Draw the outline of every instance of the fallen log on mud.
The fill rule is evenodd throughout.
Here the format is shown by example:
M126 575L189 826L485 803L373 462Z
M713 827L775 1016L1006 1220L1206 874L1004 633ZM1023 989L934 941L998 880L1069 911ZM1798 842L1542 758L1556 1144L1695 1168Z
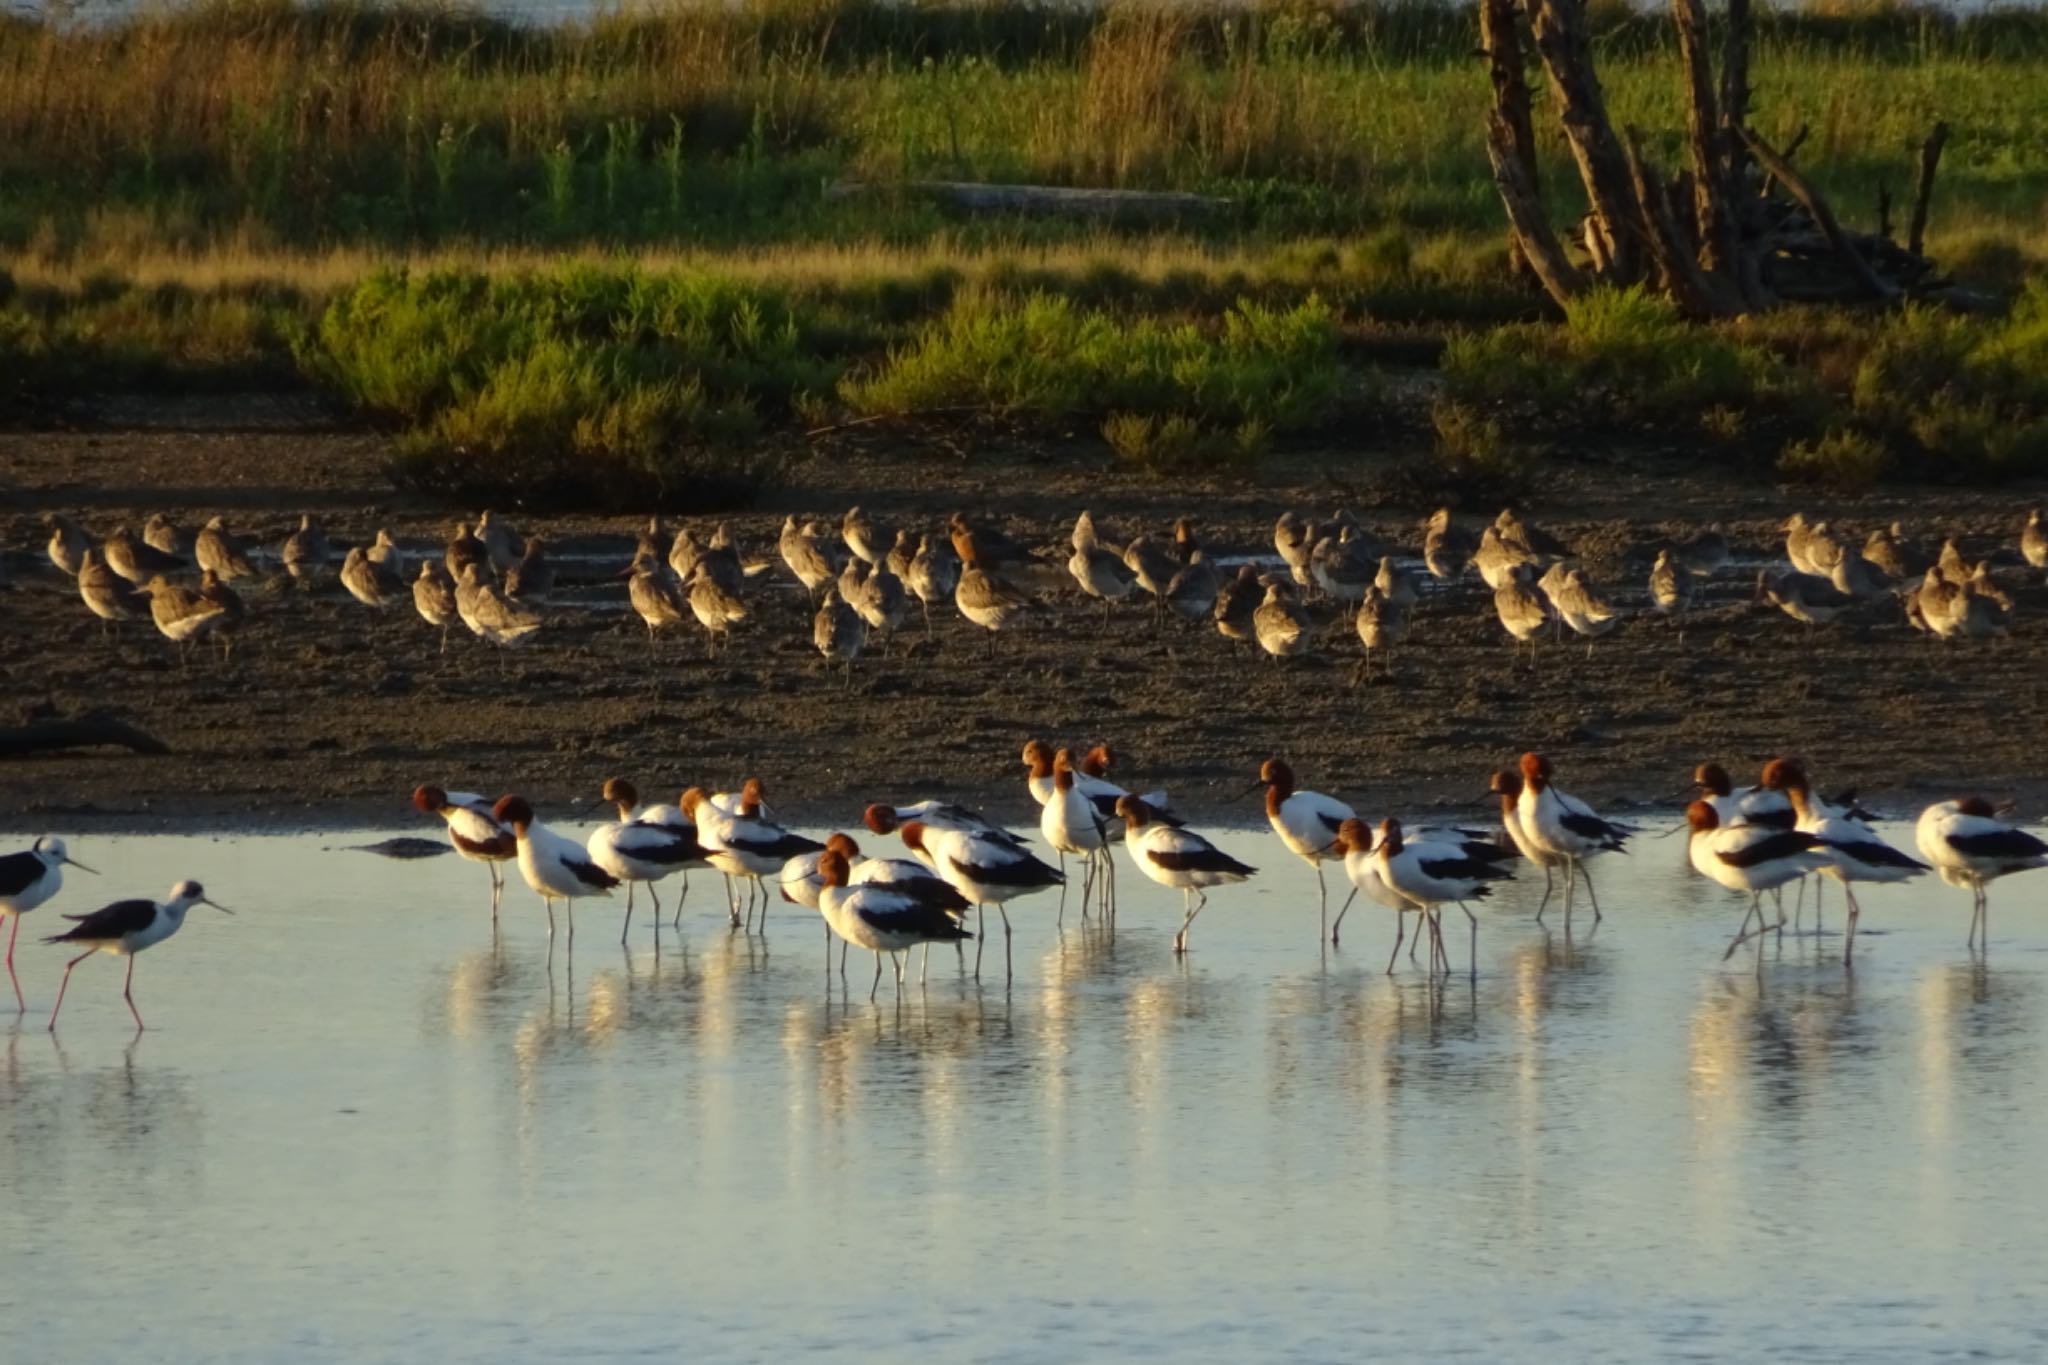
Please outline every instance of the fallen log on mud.
M109 716L95 715L66 720L46 721L11 727L0 727L0 758L16 758L36 753L79 748L118 746L143 755L165 755L171 752L168 746L145 731Z

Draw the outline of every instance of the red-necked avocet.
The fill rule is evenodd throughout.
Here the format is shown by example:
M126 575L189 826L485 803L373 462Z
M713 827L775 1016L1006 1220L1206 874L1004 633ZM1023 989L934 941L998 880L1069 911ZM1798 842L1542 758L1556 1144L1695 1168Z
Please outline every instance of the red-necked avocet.
M1288 850L1307 862L1317 874L1321 917L1318 940L1331 934L1327 905L1327 892L1323 863L1343 859L1344 853L1336 844L1337 833L1345 821L1355 818L1356 812L1348 804L1320 792L1298 789L1291 765L1276 756L1263 761L1257 781L1248 790L1265 789L1264 805L1271 828Z
M1568 861L1562 854L1538 842L1532 837L1523 821L1519 805L1523 784L1519 771L1505 769L1494 772L1490 780L1490 791L1499 798L1503 828L1510 841L1523 857L1544 870L1546 885L1535 919L1540 923L1553 893L1553 869L1568 867Z
M1715 808L1705 800L1695 800L1688 806L1689 858L1695 870L1730 890L1749 893L1750 901L1743 923L1724 955L1724 961L1745 940L1783 927L1782 911L1775 924L1766 924L1760 904L1762 893L1782 886L1827 866L1829 859L1816 836L1796 829L1777 829L1749 824L1722 826Z
M1714 807L1720 825L1726 827L1744 823L1779 829L1793 829L1796 819L1790 800L1782 793L1762 785L1737 792L1726 769L1718 763L1706 762L1698 765L1694 774L1693 785L1700 799Z
M1341 824L1333 846L1342 860L1347 877L1353 888L1331 930L1333 944L1341 931L1341 923L1356 896L1361 892L1374 902L1396 912L1397 937L1386 971L1391 974L1401 945L1406 939L1404 914L1421 911L1417 905L1391 888L1382 880L1373 851L1374 840L1370 827L1362 820L1350 817ZM1433 924L1425 913L1425 922ZM1435 947L1431 957L1434 964Z
M1401 825L1404 846L1410 849L1424 848L1434 859L1476 862L1492 869L1492 879L1512 879L1504 867L1518 856L1518 848L1500 842L1488 831L1455 826ZM1371 898L1393 909L1389 900L1361 881L1361 873L1378 877L1368 856L1376 851L1372 826L1368 821L1354 819L1345 821L1338 850L1353 886L1330 929L1331 944L1338 943L1342 922L1361 889Z
M970 902L924 863L904 858L863 857L856 842L842 831L828 837L825 847L847 859L851 867L849 885L871 885L909 895L960 915L971 907ZM818 870L824 849L816 853L798 855L787 862L779 879L784 898L816 909L823 882ZM827 943L829 964L830 931L828 925ZM842 941L841 966L844 970L844 945Z
M83 945L85 950L67 963L47 1028L53 1033L72 969L97 951L129 957L123 995L140 1032L145 1026L131 994L135 955L175 934L182 927L187 911L201 903L230 914L227 908L208 898L199 882L186 880L174 885L166 902L138 899L116 902L86 915L63 917L74 922L72 930L43 939L46 943Z
M638 790L625 778L613 777L604 784L601 797L616 808L619 819L599 826L588 836L586 847L591 858L599 867L628 886L628 897L620 942L626 942L632 916L635 884L647 884L658 933L661 909L654 883L694 865L702 865L706 857L691 828L637 818Z
M449 792L436 785L421 785L415 788L411 801L420 811L440 816L446 824L452 846L463 858L484 864L490 877L492 917L496 921L504 883L498 864L518 859L518 837L493 815L493 803L482 795L466 792Z
M1258 870L1224 853L1206 838L1190 830L1155 819L1153 810L1140 798L1126 795L1117 802L1117 813L1127 824L1126 840L1132 859L1146 876L1164 886L1183 892L1184 918L1173 942L1174 953L1185 954L1190 926L1205 904L1207 888L1246 881Z
M922 821L929 829L944 829L983 834L1024 848L1026 840L975 810L960 804L929 799L905 805L870 803L863 811L863 824L872 833L885 836L895 833L903 823L913 820Z
M1477 920L1465 902L1488 895L1491 881L1509 879L1513 875L1491 862L1468 856L1458 846L1431 842L1405 843L1398 819L1382 820L1379 839L1372 854L1380 880L1388 889L1410 901L1433 917L1444 903L1456 903L1470 921L1471 947L1470 977L1476 981Z
M0 916L5 916L10 922L5 962L17 999L18 1013L25 1012L26 1007L14 966L14 950L22 916L46 903L61 890L63 866L70 865L88 873L94 871L70 857L63 839L57 836L41 836L27 850L0 857Z
M818 873L823 882L818 905L830 929L849 943L876 953L876 973L870 995L871 1001L879 987L882 952L891 954L899 993L904 975L901 955L920 944L957 942L974 936L965 930L957 913L909 893L874 884L849 885L850 868L847 858L828 848L821 858Z
M1917 847L1946 883L1973 892L1973 915L1969 943L1981 947L1988 947L1988 885L1992 881L2012 873L2048 866L2048 843L1997 818L1993 805L1979 796L1932 804L1920 815L1916 828Z
M906 847L928 861L936 872L977 908L979 930L981 908L996 903L1005 925L1006 973L1014 970L1006 902L1063 883L1063 874L1023 848L988 835L928 827L918 820L903 823L899 832ZM976 973L978 980L980 951L978 947Z
M520 795L506 795L498 799L491 812L494 820L513 831L517 842L517 862L527 883L545 902L551 940L555 931L553 904L558 899L566 903L569 919L569 937L573 939L573 902L580 897L608 897L619 880L594 862L583 845L546 827L536 819L530 803Z
M1606 851L1622 851L1632 829L1600 817L1585 803L1552 785L1553 763L1544 755L1527 751L1519 760L1522 788L1518 798L1518 810L1525 833L1539 846L1565 859L1566 869L1565 910L1567 929L1573 904L1574 872L1584 874L1597 925L1601 916L1591 877L1582 864L1588 859Z
M1887 843L1865 822L1814 797L1802 766L1788 760L1775 760L1765 769L1766 782L1789 798L1797 818L1796 828L1817 837L1830 861L1821 874L1843 883L1849 916L1843 963L1849 966L1861 910L1853 889L1854 882L1897 883L1923 874L1929 866ZM1818 883L1816 889L1818 926Z
M1113 870L1107 856L1113 825L1121 828L1114 803L1107 819L1077 786L1077 777L1069 751L1061 748L1055 757L1052 795L1041 808L1040 833L1045 842L1061 855L1075 855L1084 861L1084 879L1081 904L1085 916L1092 886L1107 915L1112 902Z
M749 778L743 784L737 809L728 809L697 787L683 793L682 810L696 825L698 841L712 866L725 875L731 924L742 925L742 908L731 887L734 877L749 883L744 922L750 927L756 899L761 900L762 930L765 934L766 897L762 879L777 875L789 858L824 847L820 842L792 832L767 818L762 808L766 788L759 778Z

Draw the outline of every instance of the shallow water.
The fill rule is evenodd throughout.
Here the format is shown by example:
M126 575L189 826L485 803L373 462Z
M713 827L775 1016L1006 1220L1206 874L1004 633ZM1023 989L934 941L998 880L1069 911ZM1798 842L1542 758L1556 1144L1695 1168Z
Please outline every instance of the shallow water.
M827 987L816 915L777 902L765 940L727 932L715 877L697 875L680 937L638 920L627 952L613 907L586 904L575 946L549 950L537 901L513 886L494 945L481 869L453 858L401 863L339 848L367 836L80 839L72 851L108 875L76 878L29 926L194 875L239 916L196 910L180 936L140 958L136 992L151 1031L133 1041L113 958L81 964L55 1042L42 1031L63 955L38 943L19 954L31 1015L0 1039L0 1316L10 1360L461 1360L816 1356L1293 1358L1405 1355L1636 1360L1686 1354L1832 1358L2041 1357L2048 1328L2042 1181L2048 928L2035 911L2048 881L1999 885L1987 962L1966 953L1967 898L1944 887L1870 890L1853 978L1839 966L1839 895L1823 940L1795 936L1722 965L1740 904L1683 872L1676 838L1599 867L1606 923L1568 941L1531 923L1536 888L1520 884L1483 910L1478 984L1465 981L1463 917L1446 921L1458 976L1436 991L1410 966L1382 975L1392 931L1385 911L1354 910L1341 951L1318 952L1313 879L1260 829L1218 839L1267 872L1213 896L1183 966L1168 951L1179 902L1128 871L1113 945L1046 899L1017 908L1017 979L1006 991L997 955L978 989L937 953L928 987L868 1004L869 963Z

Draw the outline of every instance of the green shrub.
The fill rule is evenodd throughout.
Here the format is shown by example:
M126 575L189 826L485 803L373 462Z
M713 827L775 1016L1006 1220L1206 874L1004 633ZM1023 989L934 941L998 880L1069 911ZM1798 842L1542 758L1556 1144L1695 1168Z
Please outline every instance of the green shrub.
M859 413L904 415L949 408L976 408L1039 422L1119 413L1137 416L1182 416L1208 431L1240 428L1249 423L1273 432L1305 429L1329 418L1341 380L1333 313L1315 296L1289 309L1268 309L1245 300L1223 314L1220 329L1147 317L1128 318L1079 308L1063 297L1035 293L1022 299L986 294L958 298L946 315L923 328L869 377L846 382L840 392Z
M1918 448L1929 472L1967 479L2048 470L2048 284L2032 283L2005 317L1994 320L1964 317L1927 307L1905 308L1883 326L1855 374L1852 397L1858 415Z
M1206 428L1196 420L1177 413L1163 417L1117 412L1104 420L1102 436L1120 458L1142 468L1157 470L1193 471L1247 467L1257 462L1267 449L1271 432L1260 423L1251 419L1228 431Z
M1865 433L1847 428L1836 428L1813 440L1788 443L1777 460L1778 473L1790 480L1853 491L1868 488L1891 472L1894 462L1892 453L1881 441Z

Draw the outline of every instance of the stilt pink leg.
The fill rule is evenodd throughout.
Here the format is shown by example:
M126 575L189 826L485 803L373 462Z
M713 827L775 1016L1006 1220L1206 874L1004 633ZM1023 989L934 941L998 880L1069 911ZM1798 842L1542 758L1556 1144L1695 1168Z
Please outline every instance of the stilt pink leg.
M127 1003L136 1022L138 1033L144 1030L145 1026L133 1000L132 993L132 980L136 957L130 954L124 987L124 999Z
M98 949L90 949L67 963L63 977L60 983L60 989L52 1010L48 1026L49 1031L54 1032L57 1019L68 984L69 976L76 965L92 955Z
M19 931L20 914L10 915L11 924L5 961L9 977L17 997L18 1015L26 1012L25 1002L18 979L15 972L14 959L15 941Z

